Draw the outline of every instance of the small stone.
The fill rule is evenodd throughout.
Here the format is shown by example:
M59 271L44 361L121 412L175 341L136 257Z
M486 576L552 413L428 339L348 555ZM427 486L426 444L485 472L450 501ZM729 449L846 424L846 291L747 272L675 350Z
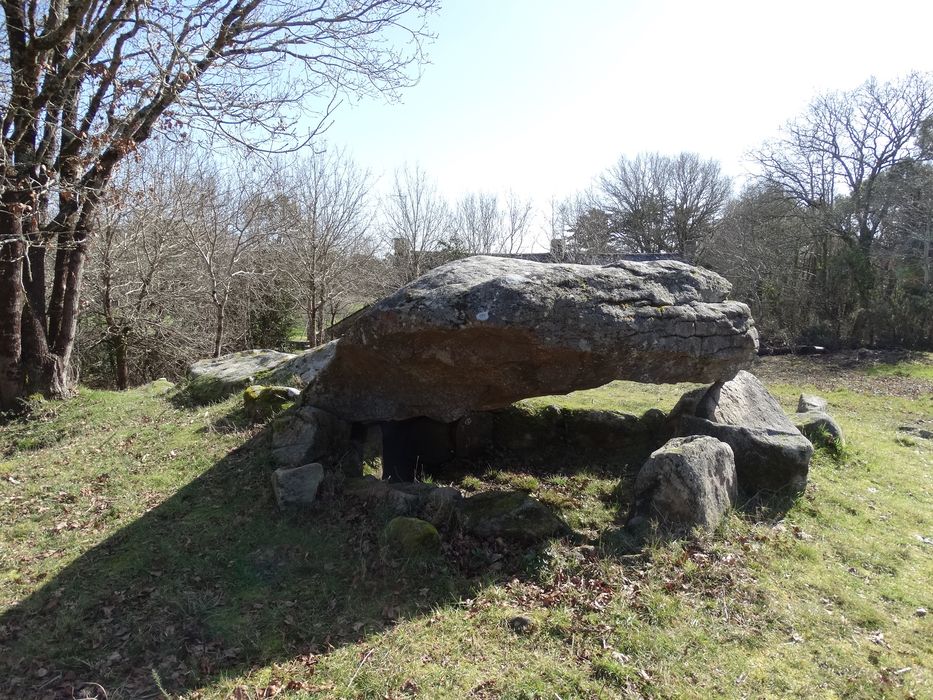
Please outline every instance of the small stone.
M443 526L452 524L458 519L459 507L463 500L463 496L458 489L451 487L436 487L426 495L422 509L422 513L427 520L436 526Z
M461 510L466 530L478 536L494 538L501 537L506 539L532 542L564 534L569 529L564 522L542 503L522 491L488 491L463 499Z
M736 467L732 450L728 444L704 435L673 439L651 454L637 475L635 485L635 500L632 513L634 521L638 517L658 520L661 524L684 528L698 526L708 529L715 528L727 510L732 507L736 494Z
M598 555L598 552L595 546L586 544L587 545L580 545L572 550L574 557L581 561L591 561L596 559Z
M418 494L406 492L403 488L396 488L401 484L394 484L369 476L357 478L347 479L344 483L344 494L352 498L362 500L375 507L384 509L386 513L394 515L405 515L417 513L421 500Z
M826 412L828 405L827 399L814 395L801 394L798 400L797 411L799 413L806 413L811 411Z
M387 525L384 531L385 543L392 552L406 559L423 559L437 556L440 552L441 543L438 531L432 524L417 518L400 516L392 519Z
M812 410L807 412L798 412L792 417L792 421L797 429L815 445L838 448L844 446L845 442L843 431L836 421L826 412Z
M252 385L243 390L243 403L244 411L251 421L258 422L265 421L284 410L298 399L300 391L293 387Z
M315 500L318 489L324 477L324 471L322 465L318 463L312 463L298 467L277 469L273 474L273 488L279 508L300 507L307 507Z
M928 613L927 609L923 607L918 607L914 612L914 616L920 618L925 617Z
M524 633L532 631L534 628L534 621L529 617L522 615L517 615L508 620L508 626L513 632L520 633Z

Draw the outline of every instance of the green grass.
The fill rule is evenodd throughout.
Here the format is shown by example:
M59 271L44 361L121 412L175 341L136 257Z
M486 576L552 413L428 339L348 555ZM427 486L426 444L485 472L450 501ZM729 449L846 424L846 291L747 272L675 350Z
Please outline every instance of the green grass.
M269 489L267 452L260 431L240 420L236 398L205 407L186 407L151 387L121 393L84 390L73 402L40 404L33 419L0 427L0 697L43 697L90 680L102 684L110 698L160 698L160 684L171 698L333 698L479 698L756 697L880 698L933 697L932 619L913 616L918 607L932 608L933 538L933 450L929 441L899 437L897 426L933 416L933 396L913 399L843 390L824 393L851 443L840 455L817 452L807 491L784 513L733 513L716 532L680 542L654 542L634 552L618 524L626 509L630 458L486 465L456 482L467 491L522 487L561 513L579 535L527 549L445 533L443 559L423 569L400 566L380 552L381 520L324 486L320 507L302 516L278 513ZM668 410L686 388L616 383L598 390L533 400L532 405L610 408L636 414L654 406ZM770 387L789 412L801 391L820 393L812 387L776 383ZM517 632L507 623L517 614L530 618L532 626Z
M933 381L933 353L913 353L917 355L924 355L919 359L912 359L889 364L876 364L864 370L870 376L877 376L881 377L888 376L905 377Z
M652 408L659 408L667 413L684 393L701 385L688 383L669 385L656 385L625 381L616 381L599 388L575 392L566 395L534 398L518 402L518 405L533 408L539 408L549 405L555 405L562 408L581 409L613 410L634 415L639 415Z

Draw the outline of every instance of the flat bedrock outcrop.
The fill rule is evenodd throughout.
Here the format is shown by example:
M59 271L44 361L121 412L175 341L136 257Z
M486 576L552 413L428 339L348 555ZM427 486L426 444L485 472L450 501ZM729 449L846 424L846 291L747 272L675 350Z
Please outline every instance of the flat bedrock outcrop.
M552 264L477 255L438 267L362 312L338 339L314 351L303 360L313 367L301 403L328 411L348 421L396 421L421 416L450 423L471 412L503 408L520 399L597 387L619 378L659 384L689 381L709 383L729 379L752 361L757 349L757 333L747 305L726 300L731 285L716 273L675 261L624 262L608 266Z

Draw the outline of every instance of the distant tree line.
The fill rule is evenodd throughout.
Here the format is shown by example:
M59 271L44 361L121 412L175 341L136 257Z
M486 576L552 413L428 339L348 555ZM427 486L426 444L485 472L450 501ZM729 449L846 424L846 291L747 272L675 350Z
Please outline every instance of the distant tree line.
M239 160L234 152L218 158L199 149L162 144L143 151L125 167L102 207L82 304L80 357L85 379L121 387L160 376L179 377L193 359L253 347L289 347L289 338L315 345L327 340L331 324L446 261L477 253L516 254L532 235L533 204L513 194L470 193L453 202L441 195L435 181L419 165L398 168L378 198L372 177L345 153L318 144L318 151L299 157ZM928 76L916 74L894 83L868 82L851 91L821 95L775 139L752 154L759 173L736 194L717 161L689 153L626 156L597 178L591 191L552 205L547 233L565 260L588 261L626 253L665 253L718 271L734 284L734 296L750 305L766 345L819 344L829 346L894 345L915 348L933 348L933 96Z
M351 14L336 0L310 4L285 0L211 0L172 3L20 0L2 3L5 30L0 36L0 410L16 409L30 393L67 397L79 379L123 388L159 376L179 377L191 360L250 347L285 347L298 336L313 345L327 340L332 323L443 262L474 253L513 254L529 245L534 219L532 203L513 194L475 192L452 201L441 195L434 180L417 165L399 168L377 198L374 178L344 153L326 148L312 124L324 125L344 95L394 95L417 81L428 17L438 0L366 0ZM667 253L721 272L736 285L734 295L750 304L767 343L933 347L933 110L930 74L913 74L892 83L869 81L852 91L822 94L773 141L752 154L759 174L737 194L717 162L692 153L625 156L599 177L591 191L552 205L545 233L569 260L624 253Z
M515 252L528 233L531 220L531 203L511 194L472 193L453 203L440 196L435 182L419 167L400 167L386 196L376 197L372 176L342 151L321 149L301 156L264 158L228 152L221 157L198 148L158 143L127 163L100 207L96 225L99 232L86 270L78 350L84 381L122 388L159 377L181 377L192 360L255 347L287 349L326 342L332 324L375 299L389 293L437 265L469 254Z
M787 123L780 136L751 155L759 173L735 197L717 162L688 153L670 157L654 153L623 159L600 177L593 191L552 207L552 233L563 248L582 255L611 252L668 253L718 271L734 283L734 296L750 305L766 344L814 343L829 346L892 345L933 349L933 85L929 74L916 73L889 84L871 80L851 91L818 95L803 114Z

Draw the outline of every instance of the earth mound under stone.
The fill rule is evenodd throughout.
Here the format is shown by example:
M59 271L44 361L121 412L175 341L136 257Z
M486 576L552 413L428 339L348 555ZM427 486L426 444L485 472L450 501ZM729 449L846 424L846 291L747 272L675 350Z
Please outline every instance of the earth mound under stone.
M364 311L339 339L317 349L305 360L316 367L302 396L302 404L327 411L349 422L399 421L422 416L450 424L469 413L506 407L519 399L596 387L617 379L657 383L725 381L751 362L757 350L757 333L747 305L725 299L732 287L716 273L675 261L625 262L607 266L538 263L516 259L476 256L440 266Z

